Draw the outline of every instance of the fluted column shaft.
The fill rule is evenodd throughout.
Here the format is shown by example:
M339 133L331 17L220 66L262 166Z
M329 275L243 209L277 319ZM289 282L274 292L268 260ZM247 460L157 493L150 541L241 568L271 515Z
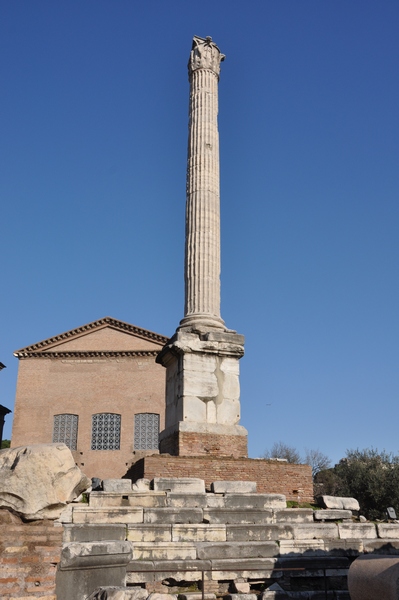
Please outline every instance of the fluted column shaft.
M219 137L217 120L218 110L218 95L219 63L224 57L213 43L201 40L202 44L194 48L200 52L190 57L189 67L190 85L189 130L187 174L185 272L185 316L180 326L196 324L214 327L224 327L220 314L220 186L219 163Z

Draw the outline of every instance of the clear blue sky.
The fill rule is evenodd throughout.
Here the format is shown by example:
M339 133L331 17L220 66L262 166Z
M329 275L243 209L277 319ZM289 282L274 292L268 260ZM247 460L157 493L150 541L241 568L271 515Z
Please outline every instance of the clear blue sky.
M195 3L173 0L2 0L0 10L0 94L1 300L0 359L8 367L0 373L0 403L13 409L18 363L12 351L107 315L171 336L183 315L184 226L188 96L187 63L193 35L211 36L228 58L223 64L219 90L220 107L222 228L222 315L228 327L246 335L246 356L241 360L242 424L248 428L250 456L259 456L278 439L299 448L319 448L337 462L348 448L372 446L399 453L399 259L398 236L399 212L399 4L397 0L224 0ZM8 416L5 437L9 437L11 420Z

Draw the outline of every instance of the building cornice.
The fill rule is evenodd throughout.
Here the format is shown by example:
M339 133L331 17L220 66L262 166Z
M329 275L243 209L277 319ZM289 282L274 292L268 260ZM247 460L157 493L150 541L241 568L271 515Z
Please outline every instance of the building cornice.
M45 359L83 358L87 359L92 358L115 358L148 357L156 357L160 351L156 350L124 351L80 351L58 352L35 352L24 350L22 350L14 353L14 356L20 359L32 358Z
M144 339L149 340L164 345L168 340L168 338L154 332L140 328L134 325L117 320L110 317L105 318L95 321L74 329L44 340L19 350L15 351L14 356L21 357L20 355L33 354L45 352L47 354L46 349L71 339L82 336L89 332L102 329L106 326L135 335Z

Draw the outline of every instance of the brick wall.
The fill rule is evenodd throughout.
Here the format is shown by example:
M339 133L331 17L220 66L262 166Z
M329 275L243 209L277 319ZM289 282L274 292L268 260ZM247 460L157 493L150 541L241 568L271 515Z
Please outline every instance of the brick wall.
M160 441L160 452L180 456L193 456L206 455L235 457L233 458L247 457L247 436L233 436L192 432L175 432L170 436Z
M277 493L284 494L288 500L294 500L302 502L313 501L313 487L311 471L311 467L307 465L300 465L257 459L205 456L186 457L161 454L146 457L133 464L127 475L134 480L144 477L150 479L157 477L197 477L205 480L205 484L209 488L211 482L219 480L230 480L257 481L257 493Z
M44 350L41 357L20 358L11 446L15 447L28 444L49 443L53 440L54 415L66 413L78 416L77 448L74 453L75 462L88 477L112 478L122 476L133 459L135 415L139 413L155 413L160 415L160 430L164 429L165 401L165 369L156 363L154 354L162 348L162 343L142 339L124 332L117 332L108 327L60 344L56 349L59 353L79 350L83 355L47 356ZM92 416L96 413L115 413L121 415L120 450L91 450ZM124 351L141 351L143 356L123 355ZM104 355L92 356L83 354L104 349ZM107 351L120 352L119 356L107 356Z
M63 532L63 528L55 526L52 521L37 521L24 523L17 517L5 510L0 510L0 599L5 600L32 600L36 599L45 600L56 600L55 589L55 575L60 556Z

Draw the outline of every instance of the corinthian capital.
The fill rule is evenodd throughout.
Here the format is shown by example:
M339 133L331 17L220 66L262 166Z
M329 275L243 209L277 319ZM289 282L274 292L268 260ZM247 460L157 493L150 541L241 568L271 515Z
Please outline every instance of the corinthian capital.
M190 76L193 71L200 69L211 69L218 77L220 73L220 63L225 59L225 55L223 55L218 47L209 36L204 39L194 35L188 66Z

